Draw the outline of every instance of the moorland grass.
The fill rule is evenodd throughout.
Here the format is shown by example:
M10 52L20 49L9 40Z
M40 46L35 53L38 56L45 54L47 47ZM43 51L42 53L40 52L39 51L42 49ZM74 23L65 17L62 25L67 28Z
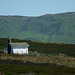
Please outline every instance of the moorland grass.
M29 64L31 65L27 64L29 65L25 64L10 64L0 63L0 73L7 75L75 75L75 69L73 68L63 67L57 66L43 65L33 65Z

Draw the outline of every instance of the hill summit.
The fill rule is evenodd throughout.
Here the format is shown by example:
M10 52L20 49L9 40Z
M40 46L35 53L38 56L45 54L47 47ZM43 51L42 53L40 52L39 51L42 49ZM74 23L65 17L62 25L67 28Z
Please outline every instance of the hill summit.
M48 42L53 42L62 43L75 44L75 12L66 12L68 13L53 14L48 14L41 16L37 17L33 17L19 16L0 16L0 38L10 38L8 37L20 39L31 40L37 41Z

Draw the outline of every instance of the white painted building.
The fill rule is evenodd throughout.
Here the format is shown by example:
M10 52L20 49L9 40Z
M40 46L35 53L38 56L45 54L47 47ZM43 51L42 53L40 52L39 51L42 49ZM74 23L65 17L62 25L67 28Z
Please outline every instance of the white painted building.
M28 43L24 42L26 43L20 43L8 42L8 43L5 48L4 51L4 53L13 54L28 54L28 47L29 47Z

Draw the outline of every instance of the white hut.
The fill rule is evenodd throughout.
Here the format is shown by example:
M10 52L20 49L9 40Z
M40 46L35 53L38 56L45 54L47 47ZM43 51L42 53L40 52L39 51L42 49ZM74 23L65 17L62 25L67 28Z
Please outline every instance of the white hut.
M19 43L11 42L11 39L6 46L4 50L4 53L13 54L28 54L28 47L29 47L28 43L24 42L26 43L21 42L23 43Z

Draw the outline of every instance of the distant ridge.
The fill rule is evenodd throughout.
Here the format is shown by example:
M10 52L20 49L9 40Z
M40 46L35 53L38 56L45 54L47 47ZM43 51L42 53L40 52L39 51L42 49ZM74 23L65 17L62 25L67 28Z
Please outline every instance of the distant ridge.
M11 38L9 37L13 38L22 39L29 40L40 41L45 42L49 42L62 43L75 44L75 12L65 12L67 13L52 14L46 14L41 16L35 17L19 16L17 16L13 15L15 16L10 15L8 16L0 15L0 38Z

